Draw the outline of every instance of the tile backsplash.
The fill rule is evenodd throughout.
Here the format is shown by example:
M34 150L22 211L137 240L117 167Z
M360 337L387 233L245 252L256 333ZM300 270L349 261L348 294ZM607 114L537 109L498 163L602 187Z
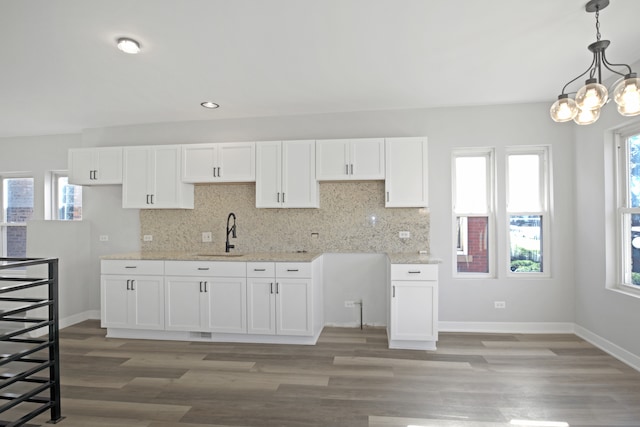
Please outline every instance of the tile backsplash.
M360 181L356 182L324 182L320 184L320 209L256 209L255 204L255 183L195 185L195 210L140 210L141 251L224 252L227 216L231 211L237 216L237 238L230 241L236 246L231 252L293 252L297 251L320 252L417 252L421 250L429 251L429 210L422 208L384 208L384 181ZM213 242L202 243L202 232L212 232ZM399 231L410 231L410 239L399 239ZM142 241L142 235L153 235L153 240L149 242Z

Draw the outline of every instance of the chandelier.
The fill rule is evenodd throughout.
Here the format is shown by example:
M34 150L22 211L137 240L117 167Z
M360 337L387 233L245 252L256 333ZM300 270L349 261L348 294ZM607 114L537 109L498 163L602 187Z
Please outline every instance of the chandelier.
M600 117L600 110L609 100L609 90L602 83L602 75L603 67L621 77L611 86L615 85L612 97L617 105L618 112L624 116L633 116L640 115L640 79L631 69L629 65L623 64L613 64L608 61L605 55L605 50L610 44L610 40L601 40L599 16L599 12L609 5L609 0L590 0L586 5L585 10L590 13L595 12L597 41L587 47L593 54L593 61L587 70L567 83L563 88L557 100L550 109L551 118L557 122L566 122L571 120L580 125L587 125L595 122ZM568 86L588 74L585 85L576 92L565 92ZM568 96L575 93L575 99Z

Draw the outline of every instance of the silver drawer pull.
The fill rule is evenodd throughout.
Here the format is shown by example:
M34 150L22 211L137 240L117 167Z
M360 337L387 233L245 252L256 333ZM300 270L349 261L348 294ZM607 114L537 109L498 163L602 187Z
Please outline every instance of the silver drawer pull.
M254 269L254 271L259 272L263 272L267 270L265 269Z
M198 267L198 270L205 271L209 270L211 268L205 267Z
M408 271L409 274L419 274L422 272L420 271Z
M126 269L133 269L137 268L137 266L125 266Z
M287 272L297 272L300 270L296 269L287 269Z

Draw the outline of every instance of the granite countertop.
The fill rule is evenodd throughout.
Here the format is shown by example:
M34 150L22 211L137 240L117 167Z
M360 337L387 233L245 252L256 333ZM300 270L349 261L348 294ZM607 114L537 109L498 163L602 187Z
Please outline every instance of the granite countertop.
M166 260L189 261L228 261L251 262L310 262L322 255L321 253L295 252L242 253L206 252L191 253L183 252L132 252L130 253L118 254L102 256L101 259L108 260Z
M201 252L195 253L177 252L135 252L102 256L101 259L108 260L166 260L189 261L228 261L251 262L310 262L323 254L321 253L297 252L273 252L247 253ZM427 254L411 253L388 253L391 264L437 264L441 262L440 258L435 258Z
M387 256L389 257L391 264L438 264L442 262L440 258L436 258L428 254L412 253L388 253Z

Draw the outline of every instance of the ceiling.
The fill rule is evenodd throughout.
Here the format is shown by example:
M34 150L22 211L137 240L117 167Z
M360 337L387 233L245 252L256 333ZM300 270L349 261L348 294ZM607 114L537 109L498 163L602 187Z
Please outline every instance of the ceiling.
M84 129L145 123L356 111L554 101L566 82L585 70L592 59L586 47L595 40L595 16L584 11L585 0L187 0L0 0L0 137L80 132ZM607 52L610 61L632 63L640 59L640 26L636 25L640 10L639 0L611 0L611 5L600 14L602 38L613 41ZM115 40L125 35L141 42L142 53L128 56L115 49ZM222 105L218 110L205 110L199 103L210 100Z

